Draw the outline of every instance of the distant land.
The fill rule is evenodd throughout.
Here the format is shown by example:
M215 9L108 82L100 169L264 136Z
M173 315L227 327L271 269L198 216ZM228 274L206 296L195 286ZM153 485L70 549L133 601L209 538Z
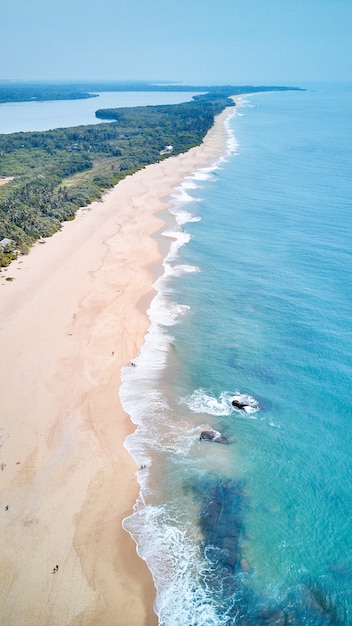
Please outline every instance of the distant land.
M214 86L210 87L170 85L155 85L148 83L122 83L44 84L35 83L11 84L0 82L0 94L4 102L24 102L29 98L38 100L84 98L91 97L90 90L100 92L105 90L178 91L205 91L202 95L194 96L191 101L170 105L145 106L100 110L96 111L97 118L110 121L101 124L63 128L39 132L23 132L0 135L0 268L8 265L18 254L28 252L32 244L39 239L50 236L60 229L63 222L74 218L77 209L87 205L128 175L150 164L180 153L200 144L214 122L214 117L227 107L234 106L231 95L269 91L285 91L299 88L266 86Z
M65 83L39 82L16 82L0 80L0 103L58 100L71 100L91 98L103 92L126 92L130 91L153 92L205 92L209 94L235 95L241 93L250 93L259 91L288 90L297 89L297 87L259 86L203 86L185 85L177 83L156 83L136 81L120 82L71 82Z

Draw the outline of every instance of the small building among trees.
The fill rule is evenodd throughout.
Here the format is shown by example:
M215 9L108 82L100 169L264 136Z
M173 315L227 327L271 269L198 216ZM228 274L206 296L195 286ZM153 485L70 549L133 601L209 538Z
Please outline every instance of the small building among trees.
M162 155L164 154L168 154L172 153L173 149L173 147L172 145L169 145L165 146L163 150L160 151L161 156Z
M12 248L14 244L14 241L8 238L3 238L0 242L0 250L4 251L7 247L11 247Z

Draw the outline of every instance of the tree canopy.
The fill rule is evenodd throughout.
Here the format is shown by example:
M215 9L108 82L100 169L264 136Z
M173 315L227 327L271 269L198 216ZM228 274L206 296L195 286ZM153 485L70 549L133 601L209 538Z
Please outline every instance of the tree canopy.
M216 87L207 94L195 97L192 101L181 104L98 110L95 116L106 121L99 124L58 129L42 132L24 132L0 135L0 177L12 179L0 187L0 241L4 238L12 239L14 248L25 252L37 238L50 236L59 229L63 221L73 218L77 209L100 197L103 192L126 176L149 164L168 158L170 154L161 154L164 147L171 144L173 148L172 155L184 152L201 143L205 135L214 123L214 117L226 107L235 105L228 97L230 93L244 88L227 87L223 88ZM1 250L0 265L8 264L10 258ZM264 88L247 88L253 92Z

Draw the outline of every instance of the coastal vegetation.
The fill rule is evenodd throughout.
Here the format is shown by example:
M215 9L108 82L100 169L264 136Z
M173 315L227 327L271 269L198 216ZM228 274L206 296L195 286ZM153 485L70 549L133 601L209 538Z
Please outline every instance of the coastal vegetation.
M26 253L36 240L50 236L60 228L63 221L73 219L77 209L101 197L103 192L113 186L126 176L147 165L169 157L169 152L163 153L163 148L172 144L172 154L178 154L200 144L214 121L214 116L233 103L228 96L237 93L274 89L266 87L230 87L211 88L207 94L195 97L192 101L175 105L151 106L105 110L97 110L96 115L99 119L108 121L93 125L56 129L43 132L24 132L0 135L0 179L7 183L0 186L0 245L2 240L12 241L0 248L0 267L8 264L18 252Z
M58 100L65 100L80 99L94 97L96 94L86 92L86 90L76 85L65 85L45 83L22 83L0 82L0 103L39 101Z

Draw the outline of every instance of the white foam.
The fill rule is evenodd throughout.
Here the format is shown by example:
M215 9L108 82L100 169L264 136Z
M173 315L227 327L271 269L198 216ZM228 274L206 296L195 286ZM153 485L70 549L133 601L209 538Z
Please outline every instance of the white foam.
M192 175L188 176L187 175L184 181L183 180L182 186L186 189L195 189L199 187L194 181L192 177Z
M131 534L137 545L137 551L146 561L154 579L157 594L155 607L162 626L201 626L222 626L223 620L218 616L211 599L212 593L206 582L210 566L202 555L194 524L178 520L177 506L169 514L165 507L148 504L149 499L155 503L156 495L149 483L149 467L156 454L167 452L178 457L189 453L190 448L197 443L197 430L186 422L174 421L170 408L159 386L161 375L166 366L168 355L174 340L169 329L180 321L189 310L187 305L173 302L169 295L169 282L171 277L201 271L196 266L174 263L179 254L179 249L190 241L191 235L182 230L183 224L200 221L201 216L194 215L187 209L198 200L188 192L201 186L204 181L209 181L225 157L221 157L213 166L200 168L186 178L173 192L170 212L174 215L179 228L165 230L162 236L171 238L170 250L164 262L164 273L154 284L157 294L151 303L148 312L150 323L143 347L132 363L122 368L120 394L122 405L137 426L136 431L126 439L125 445L139 466L137 477L140 487L140 494L132 515L124 520L123 525ZM231 394L224 392L217 398L201 388L182 401L194 412L202 412L214 415L230 415L233 410L230 400ZM228 137L227 152L235 150L232 132L227 126Z
M185 186L180 185L172 195L171 193L171 198L177 200L177 203L187 203L197 201L197 199L188 194L184 187Z
M238 143L233 130L230 125L231 121L231 120L237 113L235 110L234 114L229 117L225 122L225 127L227 134L226 149L225 158L236 153L238 150Z
M177 207L171 207L169 211L169 212L175 216L177 223L181 226L182 226L187 223L197 222L201 220L200 216L195 216L181 208Z
M186 404L193 413L204 413L217 416L230 415L233 409L229 400L229 394L224 392L217 398L201 388L194 391L192 395L180 399L180 404Z
M182 274L189 273L196 273L200 272L200 268L196 266L187 265L183 264L185 265L178 265L173 267L172 270L173 275L177 276L181 276Z
M140 499L135 508L135 513L124 520L123 525L138 542L138 553L146 562L153 575L157 594L155 602L155 610L159 619L159 624L166 626L180 626L180 624L190 626L222 626L223 622L222 618L218 616L216 610L211 601L211 593L204 582L210 567L202 558L200 548L194 536L196 530L192 523L177 525L174 519L170 519L165 509L160 506L144 506ZM154 541L149 541L152 536Z
M202 181L202 180L206 181L214 179L213 173L218 169L219 169L218 159L215 161L210 165L206 167L203 167L197 168L193 174L194 179L197 181Z
M191 411L195 413L203 413L216 416L230 415L234 411L247 414L249 418L259 411L259 406L257 401L253 397L248 394L242 394L239 392L232 393L226 391L222 392L218 398L201 388L196 390L189 396L184 397L180 399L180 404L186 404ZM246 406L242 409L238 409L231 404L233 398L235 398L240 402L246 403Z
M190 234L183 231L175 230L166 230L162 232L163 237L168 237L176 241L177 243L171 242L170 246L170 250L165 260L166 264L170 259L170 254L172 254L172 247L177 247L178 248L184 245L189 242L191 238Z
M227 159L228 156L234 154L238 148L238 144L233 131L230 125L230 121L235 114L236 116L236 111L225 120L225 129L227 134L225 154L221 156L211 166L197 168L193 173L185 177L182 183L176 187L171 197L171 203L170 212L175 215L179 225L183 225L188 222L200 221L201 217L197 216L196 217L185 211L182 205L193 202L198 202L202 199L195 197L188 193L189 190L193 190L199 188L201 183L211 180L215 171L219 168L220 164Z

